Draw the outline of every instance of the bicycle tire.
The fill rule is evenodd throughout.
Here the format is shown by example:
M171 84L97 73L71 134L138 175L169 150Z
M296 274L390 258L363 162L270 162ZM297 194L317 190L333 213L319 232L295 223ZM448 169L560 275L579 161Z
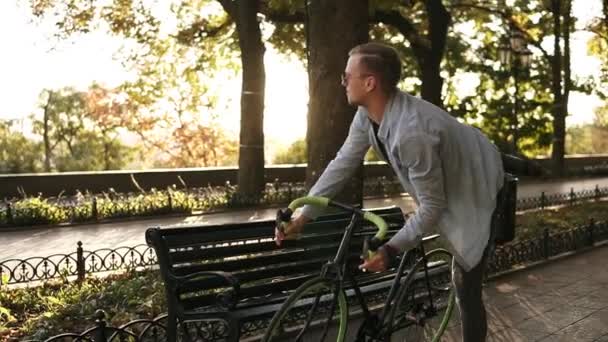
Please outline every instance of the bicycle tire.
M448 326L453 313L455 298L455 294L452 281L451 268L453 255L444 249L436 249L426 253L426 259L430 265L431 297L437 311L429 310L430 304L429 292L424 276L416 278L416 274L424 275L424 259L418 260L407 275L389 316L390 329L392 333L402 330L403 340L407 342L427 341L438 342ZM436 268L431 267L435 263L441 265Z
M312 341L319 342L325 340L319 338L327 328L324 327L329 323L337 325L331 332L329 341L342 342L346 335L346 329L348 321L348 307L345 294L342 288L336 289L335 281L320 276L309 280L301 285L292 293L275 314L265 332L261 342L292 341L300 335L302 342ZM331 319L328 323L328 317L318 317L322 312L329 304L329 315ZM297 317L301 311L306 311L306 316L303 320ZM318 305L313 305L318 297ZM321 325L324 330L319 332ZM335 291L338 291L336 299Z

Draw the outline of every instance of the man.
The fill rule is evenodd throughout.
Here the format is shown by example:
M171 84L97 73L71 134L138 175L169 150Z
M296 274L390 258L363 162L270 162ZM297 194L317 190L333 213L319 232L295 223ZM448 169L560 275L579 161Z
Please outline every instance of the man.
M347 138L339 151L310 191L308 195L331 197L338 193L362 161L370 145L387 161L398 177L402 185L418 204L416 212L407 221L403 228L383 246L376 255L362 264L361 268L375 272L385 270L390 261L396 254L415 247L423 236L436 229L445 237L449 249L454 255L452 270L457 300L461 314L463 341L468 342L484 341L487 333L486 315L482 299L482 279L490 242L491 222L497 199L497 195L503 184L503 168L499 151L479 130L462 124L440 108L396 89L401 73L400 58L394 49L378 43L366 43L351 49L342 80L349 103L358 107ZM283 233L276 231L276 242L280 245L282 240L295 237L302 229L304 224L322 214L317 207L305 206L299 215L292 220Z

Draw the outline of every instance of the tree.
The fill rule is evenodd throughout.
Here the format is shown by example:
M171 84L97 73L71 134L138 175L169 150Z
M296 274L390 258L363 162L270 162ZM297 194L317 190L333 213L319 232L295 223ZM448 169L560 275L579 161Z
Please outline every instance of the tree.
M368 41L368 1L338 0L334 1L312 0L309 7L308 37L309 43L308 69L309 77L309 98L308 123L306 140L308 148L308 163L306 181L308 186L314 184L328 164L333 159L346 137L355 112L354 108L348 105L343 88L339 81L341 73L345 67L349 50L355 46ZM347 202L358 203L362 202L362 166L355 173L354 180L343 190L341 198Z
M554 175L563 175L565 168L565 163L564 159L565 153L566 117L568 113L568 101L569 93L572 87L570 64L570 32L573 26L571 14L571 0L551 0L551 11L553 19L553 56L551 64L552 68L552 87L554 99L554 104L552 112L553 116L553 124L554 136L552 148L552 167ZM560 49L563 40L564 51L563 56Z
M423 1L377 1L377 5L372 9L372 13L374 22L390 25L399 31L408 41L418 67L419 77L421 81L421 97L426 100L438 106L443 107L442 95L443 79L441 75L441 64L445 53L448 30L451 20L451 16L441 0L425 0Z
M87 32L103 23L107 25L112 33L126 38L136 43L124 61L138 71L138 80L126 84L124 88L136 109L130 127L135 130L147 145L153 146L167 154L172 154L162 140L149 138L147 133L156 128L173 124L184 118L183 113L163 113L159 119L146 114L159 112L158 105L173 101L174 83L188 82L191 90L202 91L215 71L227 66L234 68L232 63L234 52L241 48L243 75L243 90L241 95L242 119L240 164L239 189L246 192L258 192L264 188L263 167L263 91L264 87L263 48L257 15L259 0L251 1L185 1L178 3L171 3L170 8L157 8L169 3L157 4L154 12L150 3L143 0L120 0L107 4L103 1L65 0L31 0L34 15L41 16L51 13L55 13L60 33L65 36L78 32ZM211 101L212 95L191 97L188 106L192 108L201 108L201 102ZM192 132L177 126L173 134L186 133L179 140L185 140ZM155 16L153 12L160 13L171 20ZM170 22L178 23L171 27ZM236 32L232 27L236 23ZM180 158L172 158L175 162Z
M45 171L75 171L121 169L129 160L132 149L118 139L120 124L117 120L122 112L122 106L112 102L109 91L97 85L93 85L88 92L81 92L69 87L56 90L44 90L40 96L45 101L41 103L42 115L32 115L33 133L41 135L43 143L45 155L44 159Z
M265 79L264 54L265 49L258 19L258 13L260 6L260 0L235 1L229 0L219 0L226 11L233 19L236 25L241 56L242 68L241 118L238 182L238 190L240 195L249 198L259 199L265 187L264 168L264 145L263 122Z
M120 90L112 89L107 89L97 84L93 84L84 95L86 106L86 118L91 121L93 125L92 130L95 134L89 135L94 139L101 144L103 160L103 169L107 170L120 169L130 159L130 155L133 150L124 145L120 138L125 133L124 124L131 112L130 105L124 95Z
M273 164L302 164L307 162L307 151L306 142L303 138L292 143L288 148L280 152L274 157Z
M42 166L40 162L42 158L40 144L29 139L21 132L18 130L14 121L6 120L0 120L0 173L30 173L42 171Z
M456 17L472 21L481 46L476 48L466 39L470 48L464 55L478 55L476 62L463 62L464 70L476 72L483 70L482 77L487 71L496 81L505 79L496 64L498 58L496 48L500 43L499 28L504 27L515 33L521 33L536 52L533 56L531 66L524 80L520 79L521 89L517 89L512 81L501 82L489 81L485 82L491 89L480 85L478 94L484 94L484 99L469 102L465 104L470 110L478 109L480 113L470 113L479 118L502 121L499 115L483 113L489 108L503 102L504 112L508 112L508 97L504 96L503 87L513 94L512 89L519 90L515 96L526 99L517 114L517 128L535 126L538 132L546 132L546 119L550 118L552 135L551 140L554 171L557 175L563 167L565 121L569 91L574 89L589 92L583 82L574 82L570 75L570 64L569 37L574 28L574 20L570 14L570 0L526 1L517 0L511 7L489 5L484 3L466 2L455 3L452 7L462 9L464 14ZM518 128L508 139L517 142L517 151L538 150L548 141L544 138L540 139L536 147L532 136L521 136L526 132ZM553 40L554 51L547 51L542 43L548 39ZM542 113L535 107L529 103L542 106ZM450 99L450 106L456 106L454 99ZM502 137L508 130L501 128ZM460 110L459 116L469 115ZM550 102L550 106L546 108L547 98ZM527 131L534 134L533 129ZM475 107L472 102L478 102ZM491 84L496 83L497 87Z
M31 115L33 126L33 132L42 136L44 147L44 171L49 172L58 167L54 162L54 155L62 153L58 149L66 149L70 151L74 151L76 138L84 129L83 117L86 110L83 94L70 87L57 90L43 90L39 97L41 99L42 119L35 115Z

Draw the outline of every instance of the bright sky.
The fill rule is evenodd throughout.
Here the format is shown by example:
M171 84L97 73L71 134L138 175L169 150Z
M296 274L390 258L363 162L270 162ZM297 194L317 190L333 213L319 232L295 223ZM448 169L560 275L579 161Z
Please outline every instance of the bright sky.
M112 87L130 76L112 56L120 47L120 40L99 32L73 38L69 41L55 41L52 36L52 28L29 23L30 10L26 5L28 1L2 0L0 4L0 46L4 47L0 58L0 119L16 119L25 117L36 109L38 96L44 88L58 88L66 86L85 88L95 81ZM291 63L269 49L266 54L267 80L265 118L265 136L269 139L286 144L304 136L306 130L307 92L307 75L303 67L297 63ZM240 79L226 81L222 86L228 92L220 102L221 108L226 108L226 116L221 118L230 131L237 133L239 125ZM567 119L569 124L593 121L593 109L601 103L597 98L576 94L571 95L570 106L573 115ZM600 68L597 59L586 56L585 39L578 39L573 42L573 71L582 76L594 73ZM600 1L579 0L574 3L575 15L591 16L601 12ZM586 34L578 34L583 38Z

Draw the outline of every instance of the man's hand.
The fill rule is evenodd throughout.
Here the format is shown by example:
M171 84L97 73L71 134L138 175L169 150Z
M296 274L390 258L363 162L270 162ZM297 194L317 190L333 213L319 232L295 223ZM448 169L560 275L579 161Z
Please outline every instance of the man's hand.
M283 233L275 226L275 242L279 248L282 244L282 241L285 240L295 239L302 231L305 224L311 221L311 219L303 215L299 215L299 216L293 219L285 226Z
M390 260L389 255L388 257L387 251L382 247L379 248L377 252L372 257L368 259L364 259L364 262L358 268L364 271L376 272L380 272L384 271L388 268Z

